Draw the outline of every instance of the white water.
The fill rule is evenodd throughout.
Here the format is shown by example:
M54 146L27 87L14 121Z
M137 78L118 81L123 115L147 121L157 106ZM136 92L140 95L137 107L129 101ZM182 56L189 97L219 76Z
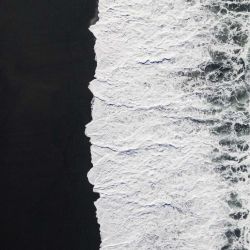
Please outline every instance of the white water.
M95 48L98 66L96 72L96 79L89 86L94 95L92 110L93 121L86 127L86 133L91 139L91 148L93 167L87 176L100 196L96 204L98 221L100 225L102 243L101 250L166 250L206 250L225 249L236 250L250 249L250 245L248 241L249 223L248 215L250 191L248 176L249 152L247 145L249 138L248 126L250 118L248 100L248 81L243 78L248 75L243 66L244 59L246 67L249 47L247 37L250 31L248 12L216 12L212 6L217 5L221 8L227 1L195 0L132 0L99 0L99 20L91 29L97 39ZM235 219L236 213L241 213L240 218ZM246 170L236 169L244 165Z

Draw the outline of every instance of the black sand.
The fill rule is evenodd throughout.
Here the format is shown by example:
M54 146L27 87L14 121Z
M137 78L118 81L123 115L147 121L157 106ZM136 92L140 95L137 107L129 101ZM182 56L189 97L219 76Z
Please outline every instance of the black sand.
M93 201L99 197L93 193L92 188L87 179L87 173L92 166L89 151L89 140L84 134L84 127L91 119L90 103L92 96L88 88L89 82L93 79L96 66L94 48L95 38L88 30L89 20L93 17L96 4L96 0L1 0L0 5L0 167L1 201L0 227L1 229L0 250L85 250L99 249L100 239Z

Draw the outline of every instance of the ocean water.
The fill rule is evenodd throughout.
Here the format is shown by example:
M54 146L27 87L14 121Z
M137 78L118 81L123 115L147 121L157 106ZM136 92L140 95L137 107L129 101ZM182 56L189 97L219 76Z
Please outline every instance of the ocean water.
M174 0L135 0L131 1L103 0L99 4L99 20L91 29L97 39L95 48L97 64L96 78L89 86L94 96L92 107L92 121L86 126L86 133L91 139L91 150L93 167L88 174L89 181L94 185L94 190L101 195L96 203L98 220L100 227L102 241L101 250L169 250L243 250L250 249L249 207L250 183L249 141L250 137L249 89L250 77L250 32L250 1Z

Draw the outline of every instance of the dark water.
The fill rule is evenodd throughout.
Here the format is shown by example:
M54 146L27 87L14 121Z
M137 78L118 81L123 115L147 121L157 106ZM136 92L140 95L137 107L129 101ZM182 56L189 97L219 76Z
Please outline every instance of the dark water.
M92 96L88 88L88 83L93 79L96 66L94 50L95 37L88 31L89 23L94 14L97 2L92 0L40 0L36 1L2 0L0 6L0 148L1 215L0 220L1 236L0 249L5 250L15 249L50 250L84 250L99 249L100 239L93 202L99 197L94 193L87 179L87 173L91 167L88 138L84 134L84 127L91 119L90 103Z
M211 131L218 139L218 145L215 145L212 155L212 159L216 166L216 171L220 176L223 182L227 183L229 190L225 197L225 201L230 212L228 216L223 237L226 243L219 249L224 250L245 250L249 249L249 227L247 221L249 218L249 212L244 194L243 187L247 189L248 182L250 177L249 172L250 166L248 162L249 146L249 136L250 132L249 119L250 118L249 107L249 56L244 55L242 51L248 51L244 54L249 54L249 33L244 26L250 16L247 15L250 7L249 3L243 3L243 1L223 1L213 2L208 8L216 17L216 25L212 28L213 42L220 46L214 47L210 50L211 60L200 67L200 72L199 79L201 83L203 79L206 85L201 95L212 107L217 109L217 117L221 116L221 121L216 126L212 125ZM191 77L194 77L194 72L192 72Z

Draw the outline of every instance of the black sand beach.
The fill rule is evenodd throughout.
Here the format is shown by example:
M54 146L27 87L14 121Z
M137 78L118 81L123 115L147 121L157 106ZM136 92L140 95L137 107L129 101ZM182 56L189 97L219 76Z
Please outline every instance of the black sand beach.
M93 190L87 179L87 173L92 166L89 149L89 140L84 134L84 127L91 119L90 103L93 96L88 89L89 82L93 79L96 66L94 50L95 38L88 29L89 23L94 14L97 0L40 0L34 1L2 0L0 4L0 168L1 198L1 214L0 219L1 235L0 250L91 250L99 249L100 240L99 229L95 215L96 211L93 203L98 197Z

